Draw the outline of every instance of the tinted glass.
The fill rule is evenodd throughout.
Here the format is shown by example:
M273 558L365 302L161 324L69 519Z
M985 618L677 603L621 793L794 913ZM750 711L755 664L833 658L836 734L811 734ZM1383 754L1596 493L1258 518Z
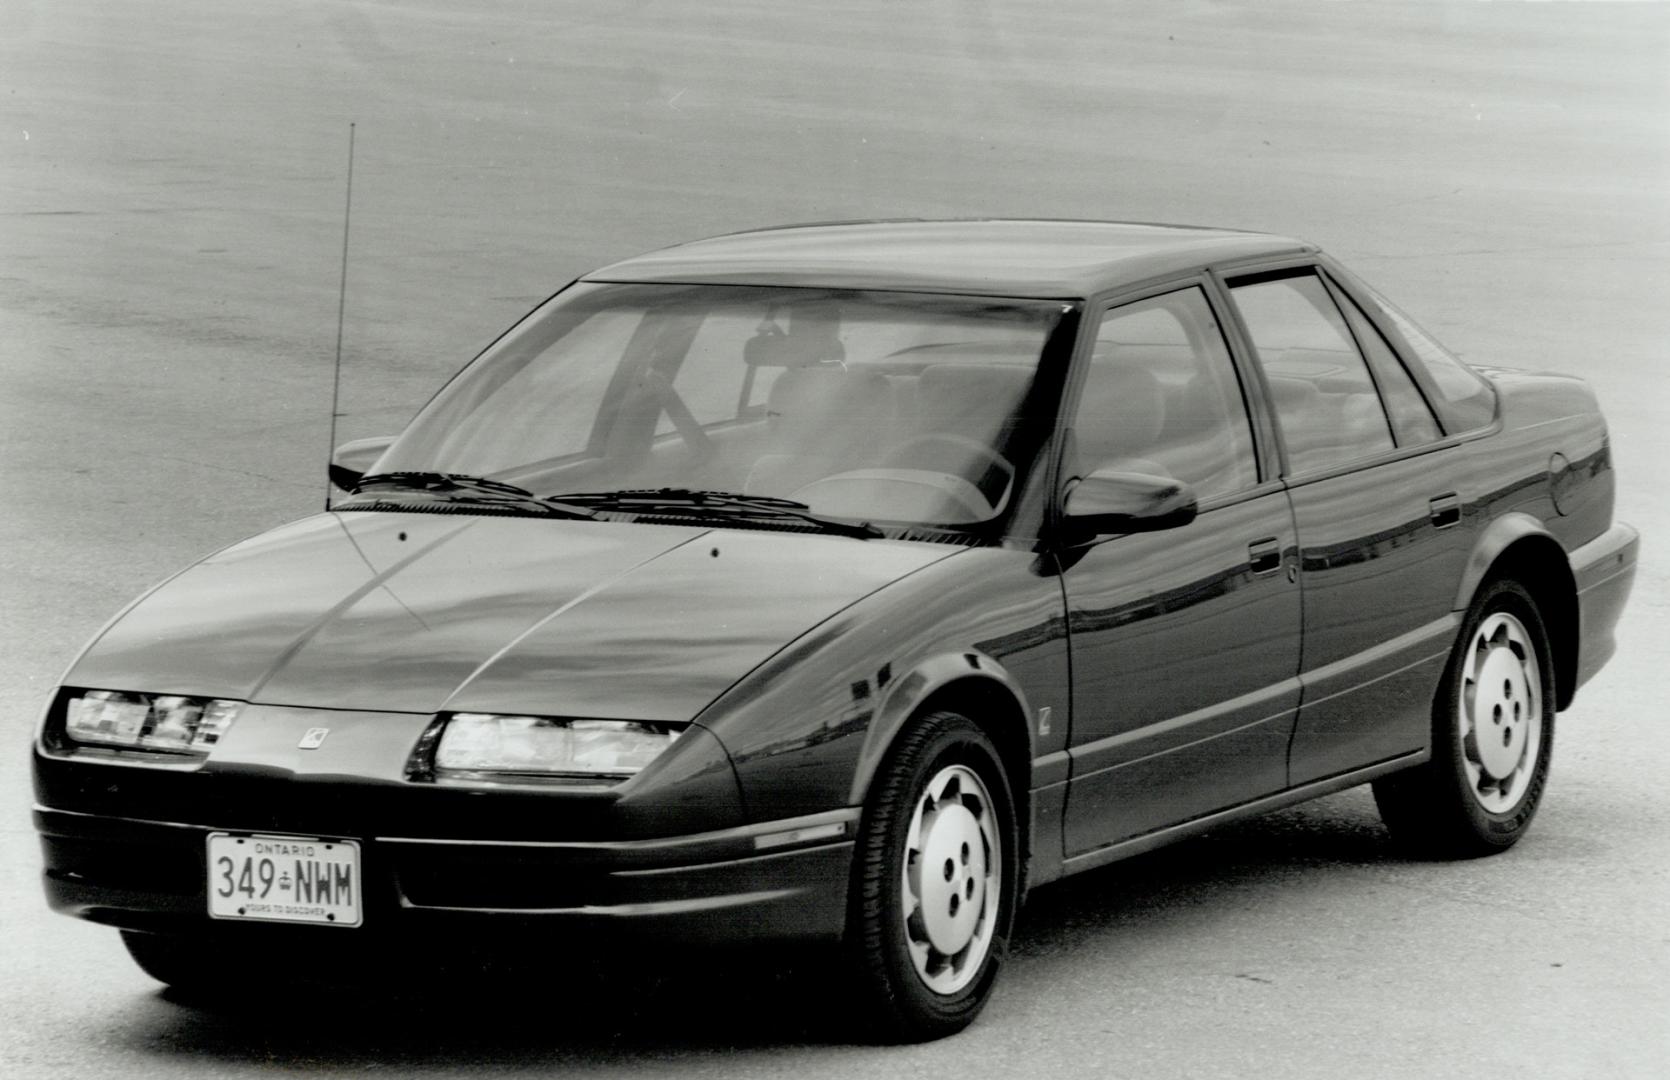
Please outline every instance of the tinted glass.
M1411 446L1435 440L1440 436L1440 429L1424 399L1400 361L1380 333L1348 296L1343 298L1342 309L1371 368L1390 417L1398 445Z
M1489 424L1495 413L1495 392L1483 378L1465 366L1462 362L1395 308L1382 304L1382 309L1408 347L1406 353L1425 368L1440 397L1439 407L1445 416L1448 427L1455 432L1469 430Z
M1303 474L1389 451L1395 447L1388 421L1365 362L1351 338L1343 318L1317 276L1308 274L1232 287L1232 294L1263 366L1283 436L1290 474Z
M1193 486L1199 499L1252 487L1258 481L1253 445L1242 392L1218 324L1201 289L1191 288L1112 309L1103 317L1073 424L1079 475L1105 465L1182 480Z
M743 402L741 396L748 369L736 363L761 323L761 313L755 306L715 304L699 322L687 351L672 380L672 387L698 423L711 424L735 417ZM763 393L770 388L759 376L767 372L774 376L783 368L756 369L749 396L754 401L763 400ZM675 422L664 413L658 423L658 433L664 434L675 430Z
M443 389L374 467L380 471L452 471L506 480L544 495L620 489L691 488L793 498L834 517L942 525L973 524L1001 513L1026 462L1047 436L1049 417L1027 409L1043 344L1064 310L1060 303L903 293L683 285L582 285L563 292L515 328Z
M438 425L428 430L424 458L451 463L446 471L490 473L514 461L534 461L581 453L588 446L599 403L614 375L613 365L585 362L566 364L526 364L513 371L502 369L473 381L470 411L474 417L491 417L493 422ZM607 309L584 313L562 336L563 349L574 357L616 357L626 350L643 321L637 312ZM406 468L407 455L401 454L393 467ZM442 396L454 397L448 386ZM518 334L523 345L534 345Z

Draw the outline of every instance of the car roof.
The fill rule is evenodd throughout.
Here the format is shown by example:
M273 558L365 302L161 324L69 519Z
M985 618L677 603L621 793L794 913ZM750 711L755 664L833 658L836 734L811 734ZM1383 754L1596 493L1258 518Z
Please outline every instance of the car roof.
M587 274L585 281L732 284L877 289L1065 299L1085 297L1118 287L1242 258L1312 252L1315 248L1295 239L1253 232L1151 223L995 219L991 220L911 220L822 223L748 231L689 242L630 258Z

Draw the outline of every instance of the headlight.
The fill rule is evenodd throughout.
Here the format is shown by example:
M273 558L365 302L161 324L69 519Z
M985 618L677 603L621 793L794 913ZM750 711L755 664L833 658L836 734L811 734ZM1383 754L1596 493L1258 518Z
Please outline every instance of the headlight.
M73 692L65 702L64 733L73 743L163 751L203 753L216 744L234 720L243 703L235 701L100 690Z
M434 773L503 773L523 775L571 775L623 777L639 772L677 739L683 725L610 720L557 718L470 713L458 713L445 720L434 755Z

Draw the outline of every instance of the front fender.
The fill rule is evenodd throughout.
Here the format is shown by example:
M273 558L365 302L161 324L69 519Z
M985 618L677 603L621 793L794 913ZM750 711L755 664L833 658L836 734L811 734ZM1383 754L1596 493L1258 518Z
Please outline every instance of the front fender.
M930 700L953 686L957 688L956 700L963 701L975 696L986 698L990 704L984 715L972 718L993 730L994 742L1025 747L1021 760L1029 764L1034 756L1031 713L1025 692L1002 664L976 650L928 656L891 682L873 715L853 774L847 802L852 805L861 805L889 748L902 729ZM1012 780L1022 794L1030 785L1029 777L1023 773Z
M966 550L904 578L840 612L786 646L712 703L695 721L718 736L736 768L749 821L758 822L860 805L889 746L908 719L924 707L955 706L992 726L992 738L1010 769L1017 798L1036 784L1032 760L1064 758L1070 703L1063 595L1058 578L1041 571L1033 553L991 548ZM1055 719L1051 733L1034 733L1031 719L1047 708Z

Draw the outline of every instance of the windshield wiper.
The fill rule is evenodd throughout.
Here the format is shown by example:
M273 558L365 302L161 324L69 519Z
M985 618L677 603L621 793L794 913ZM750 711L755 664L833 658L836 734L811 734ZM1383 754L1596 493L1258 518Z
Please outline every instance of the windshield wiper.
M858 523L828 517L812 512L808 504L785 498L718 491L677 488L658 488L589 492L565 493L548 498L567 506L648 514L668 513L715 517L738 517L760 519L794 519L810 523L827 532L865 539L883 537L882 531L867 522Z
M465 474L424 471L400 471L364 475L354 483L350 494L376 498L365 490L374 487L392 487L398 490L438 496L448 501L473 505L517 507L553 516L587 519L595 517L594 510L540 497L526 489L507 482Z

